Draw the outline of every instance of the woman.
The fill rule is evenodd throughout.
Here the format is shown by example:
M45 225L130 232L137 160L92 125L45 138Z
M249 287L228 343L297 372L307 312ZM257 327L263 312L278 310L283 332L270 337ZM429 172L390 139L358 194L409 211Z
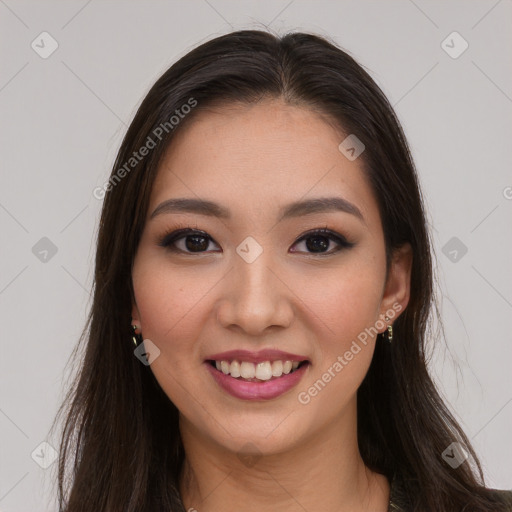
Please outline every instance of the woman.
M61 511L305 510L344 511L512 511L511 493L485 489L479 461L468 440L440 398L428 374L425 359L428 318L434 308L430 243L416 174L403 132L386 98L367 73L346 53L319 36L297 33L278 38L264 31L241 31L216 38L191 51L165 72L146 96L126 134L109 181L94 194L104 199L97 249L94 300L89 320L85 358L75 384L68 396L59 467L59 498Z

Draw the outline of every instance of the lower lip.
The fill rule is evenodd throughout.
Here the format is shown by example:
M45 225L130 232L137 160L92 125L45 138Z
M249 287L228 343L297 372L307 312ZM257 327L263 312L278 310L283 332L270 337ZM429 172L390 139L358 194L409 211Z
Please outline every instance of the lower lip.
M249 382L235 378L225 374L214 367L207 361L205 364L213 377L222 389L233 396L240 399L247 400L269 400L277 397L285 393L297 385L307 370L309 363L304 364L296 370L288 374L284 374L280 377L272 380L259 382Z

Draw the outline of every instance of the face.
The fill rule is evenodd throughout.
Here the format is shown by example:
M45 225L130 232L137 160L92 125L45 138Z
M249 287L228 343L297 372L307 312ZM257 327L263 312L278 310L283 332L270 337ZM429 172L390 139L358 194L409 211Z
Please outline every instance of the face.
M384 332L408 303L411 254L407 246L395 254L387 280L383 232L376 200L364 175L361 158L351 161L337 148L346 135L309 110L290 106L276 99L249 106L234 106L202 113L175 137L160 167L152 192L147 219L133 267L133 321L161 352L149 366L164 391L180 411L181 430L235 453L250 443L263 453L281 453L317 437L333 425L355 425L356 392L368 369L376 341L376 332Z

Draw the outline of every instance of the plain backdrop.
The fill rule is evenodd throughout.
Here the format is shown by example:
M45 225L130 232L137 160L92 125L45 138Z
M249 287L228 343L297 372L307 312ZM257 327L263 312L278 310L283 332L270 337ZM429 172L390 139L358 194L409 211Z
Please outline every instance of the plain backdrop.
M330 37L365 66L393 103L410 143L425 195L437 260L441 306L448 343L434 349L431 368L438 385L482 458L488 485L499 488L512 488L512 395L510 369L512 358L512 246L511 235L512 205L512 58L512 1L308 1L298 0L250 1L204 0L146 2L85 0L61 2L0 0L0 154L1 178L0 199L1 247L0 302L1 321L0 398L0 512L55 511L53 480L55 442L47 433L66 389L71 368L65 366L82 329L89 305L95 238L101 204L92 191L107 180L125 130L146 92L165 69L197 44L235 29L268 27L280 33L293 30L309 31Z

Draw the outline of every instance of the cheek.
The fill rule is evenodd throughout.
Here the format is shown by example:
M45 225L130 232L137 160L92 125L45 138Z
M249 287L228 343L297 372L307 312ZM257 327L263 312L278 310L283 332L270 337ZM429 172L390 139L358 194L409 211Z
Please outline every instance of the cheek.
M373 355L377 332L375 328L380 312L381 291L385 275L385 262L371 257L366 261L362 258L335 271L331 269L325 278L316 278L317 287L305 286L300 292L305 299L304 304L311 323L309 328L316 341L314 357L317 363L312 370L308 380L301 386L299 400L302 405L314 401L310 406L318 412L334 404L338 407L353 397L367 372ZM302 282L311 285L313 281L306 277Z
M140 264L134 265L133 278L134 292L141 320L143 337L152 341L160 351L159 356L152 362L150 369L165 393L180 411L188 411L193 415L194 409L190 410L191 396L196 400L204 394L204 390L197 379L192 378L200 361L200 347L195 342L199 337L200 331L207 319L207 294L214 284L207 279L201 279L190 269L170 269L169 264L154 258L141 258Z
M308 378L304 380L297 392L297 401L302 405L307 406L307 410L311 417L335 417L349 402L353 401L358 389L367 373L373 356L376 339L376 333L371 331L371 327L375 322L372 315L374 308L370 307L366 301L346 303L344 297L339 297L337 304L339 305L328 319L329 329L322 327L320 322L314 327L318 335L314 359L316 363L312 367ZM324 309L324 317L330 313Z
M318 336L319 340L326 339L330 341L326 346L336 345L341 349L345 343L353 339L366 328L374 324L380 312L381 291L384 275L378 265L355 264L335 270L326 270L324 275L319 275L318 270L312 270L311 279L306 274L298 282L298 294L302 299L306 307L312 313L308 316L316 322L314 330L323 334Z
M208 277L206 273L201 277L199 272L190 268L173 269L168 262L162 262L161 258L154 258L141 256L140 264L136 261L133 273L133 283L136 302L140 315L144 338L149 338L158 346L162 353L168 354L172 352L173 360L179 359L181 353L187 352L189 357L196 348L193 343L207 315L206 307L208 291L214 286L215 282L212 276Z

